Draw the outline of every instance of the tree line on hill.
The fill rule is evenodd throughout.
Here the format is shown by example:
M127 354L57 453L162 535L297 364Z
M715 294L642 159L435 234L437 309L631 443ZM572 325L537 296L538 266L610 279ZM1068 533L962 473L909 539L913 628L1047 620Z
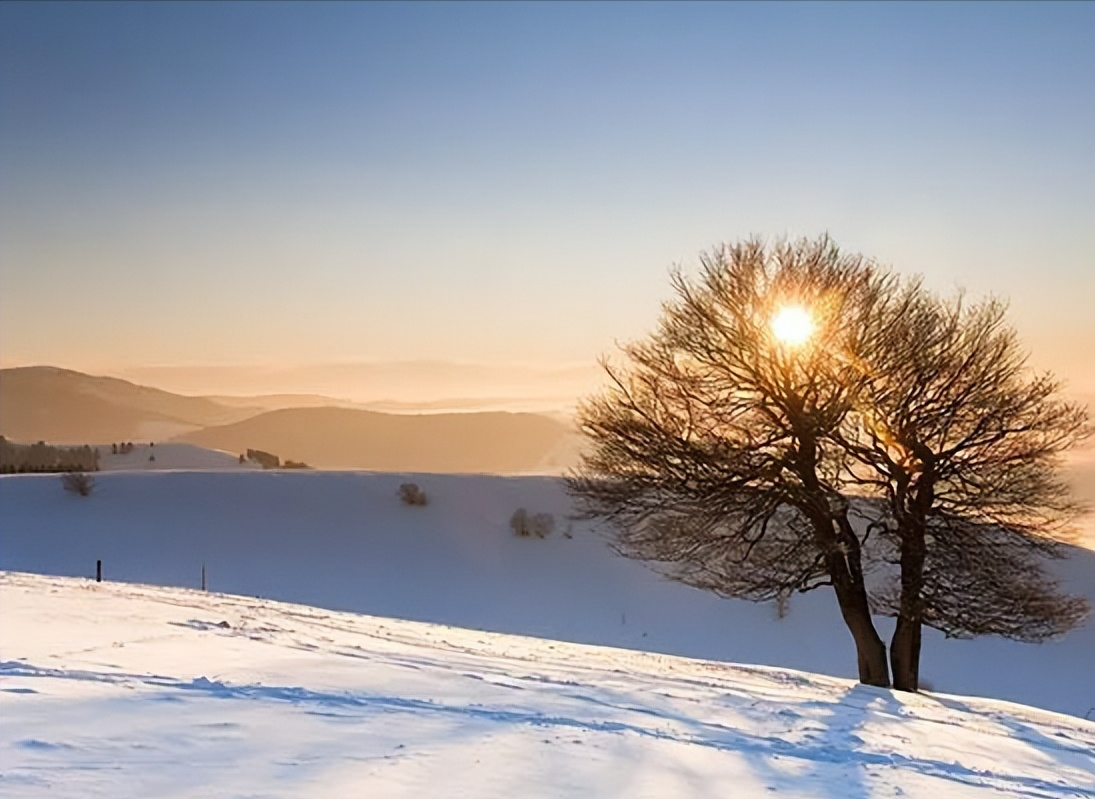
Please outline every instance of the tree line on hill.
M28 445L17 444L0 435L0 473L6 474L25 473L45 473L91 471L99 471L99 453L97 449L88 445L69 447L51 446L42 441Z

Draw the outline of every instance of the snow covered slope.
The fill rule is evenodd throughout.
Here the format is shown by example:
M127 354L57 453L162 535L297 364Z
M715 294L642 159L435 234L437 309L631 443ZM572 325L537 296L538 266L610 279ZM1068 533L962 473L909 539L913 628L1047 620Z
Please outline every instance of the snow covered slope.
M63 492L56 476L0 477L0 568L72 576L93 576L96 559L103 559L106 579L197 588L204 563L210 589L352 611L495 631L720 660L780 666L844 677L855 676L854 653L830 591L819 590L792 599L788 617L778 621L774 607L726 600L663 579L642 564L617 556L585 525L568 523L569 502L556 479L380 474L345 472L238 472L102 473L92 496L83 498ZM924 642L924 677L936 690L1006 699L1079 716L1095 716L1095 682L1088 673L1095 658L1095 625L1089 624L1063 640L1039 646L992 639L954 642L929 631ZM515 537L508 522L518 507L555 514L556 531L546 539ZM1095 553L1081 549L1074 560L1061 566L1072 587L1095 600ZM398 501L397 488L408 479L418 483L430 498L427 507L409 507ZM879 620L887 636L889 620Z
M100 470L105 471L226 470L254 470L262 467L251 461L239 463L239 454L181 443L147 443L134 443L132 451L112 454L110 445L98 445L100 456Z
M1025 797L1036 799L1095 797L1095 723L1005 703L935 694L903 695L806 673L733 665L483 633L201 592L8 573L0 575L4 635L0 675L0 792L11 797L400 797L816 797L820 799Z

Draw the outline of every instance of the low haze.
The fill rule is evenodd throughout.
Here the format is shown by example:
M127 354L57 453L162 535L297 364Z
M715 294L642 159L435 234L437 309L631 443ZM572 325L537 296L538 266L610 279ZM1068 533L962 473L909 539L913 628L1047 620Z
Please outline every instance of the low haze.
M4 366L50 364L195 393L316 392L353 400L420 399L346 380L300 378L320 368L440 362L486 369L471 384L437 384L433 399L551 394L516 370L591 369L598 354L649 331L668 292L667 270L721 240L830 232L841 245L925 278L934 289L1006 296L1036 365L1056 369L1080 397L1095 394L1095 330L1089 306L1095 291L1095 166L1090 143L1095 140L1095 8L1092 4L410 3L5 3L0 6L0 358ZM559 382L564 397L583 394L594 379Z

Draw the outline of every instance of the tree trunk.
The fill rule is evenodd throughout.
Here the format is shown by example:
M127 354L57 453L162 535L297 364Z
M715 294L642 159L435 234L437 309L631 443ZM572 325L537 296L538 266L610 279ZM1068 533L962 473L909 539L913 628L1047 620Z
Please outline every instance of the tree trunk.
M901 590L898 619L890 646L890 654L895 689L912 692L918 692L923 612L923 576L926 557L926 515L934 498L933 475L923 475L912 496L911 507L899 515Z
M906 517L901 526L901 593L898 617L890 648L895 689L913 692L918 691L923 609L922 595L925 548L923 528L918 519Z
M919 619L909 618L903 615L899 615L894 633L891 640L890 651L894 685L897 690L916 692L919 688L919 669L922 625Z
M840 505L835 507L818 480L816 472L817 446L812 434L804 433L800 435L800 447L796 457L800 476L811 498L799 506L811 521L815 541L822 553L838 602L842 616L856 644L859 679L864 684L889 688L890 680L885 645L874 626L862 572L862 556L860 542L847 517L847 503L840 497Z
M826 556L826 561L842 616L855 641L860 682L869 685L884 687L891 686L885 645L874 626L862 572L859 541L844 515L830 522L839 532L830 551Z
M885 645L874 626L864 591L842 590L837 589L836 593L842 616L856 644L859 681L864 684L889 688L890 682Z

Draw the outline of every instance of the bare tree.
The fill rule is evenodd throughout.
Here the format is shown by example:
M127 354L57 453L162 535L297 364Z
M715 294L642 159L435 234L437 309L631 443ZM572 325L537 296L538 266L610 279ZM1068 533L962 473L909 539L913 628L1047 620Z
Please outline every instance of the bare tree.
M1071 630L1089 611L1083 599L1066 595L1044 568L1045 559L1060 556L1079 508L1060 473L1060 456L1090 433L1085 408L1061 400L1055 379L1031 372L999 300L968 306L961 297L941 301L915 280L903 282L859 256L842 255L828 238L766 247L755 240L722 248L701 257L701 274L694 280L674 274L675 300L665 305L659 327L648 339L624 346L625 366L604 363L612 385L580 408L579 421L591 447L568 486L586 515L609 522L618 552L649 562L674 579L727 596L762 601L830 585L855 642L861 682L885 686L890 680L885 648L872 623L871 610L897 617L889 654L896 688L918 690L922 626L932 626L950 636L1000 635L1023 641L1043 641ZM864 576L864 542L874 532L870 550L895 565L868 600ZM779 337L779 308L796 308L812 329L797 346L793 336Z
M1088 433L1085 408L1059 400L1057 383L1051 376L1031 374L1014 330L1006 324L1006 306L995 299L969 307L961 296L949 301L938 300L912 280L887 302L873 346L859 361L869 379L859 407L834 438L868 470L861 482L876 489L883 500L883 528L893 548L901 580L874 596L877 608L898 617L890 649L895 688L918 690L921 628L926 624L954 636L996 634L1027 641L1040 641L1065 633L1083 619L1088 609L1084 600L1064 595L1040 565L1043 558L1057 556L1078 508L1060 471L1059 456Z
M894 287L893 279L859 256L843 255L828 238L767 246L756 240L723 247L702 256L698 280L674 274L675 300L664 307L659 329L646 340L624 346L625 367L604 363L613 385L579 409L579 422L591 448L567 486L586 516L605 520L613 528L616 548L627 556L655 562L668 577L727 596L760 601L831 585L856 647L860 681L875 685L889 685L886 649L873 624L863 574L861 540L850 520L845 488L851 472L848 454L833 443L869 378L854 358L829 358L830 351L858 353L868 348L879 327L869 322ZM809 347L778 337L771 324L781 308L810 307L816 325Z

